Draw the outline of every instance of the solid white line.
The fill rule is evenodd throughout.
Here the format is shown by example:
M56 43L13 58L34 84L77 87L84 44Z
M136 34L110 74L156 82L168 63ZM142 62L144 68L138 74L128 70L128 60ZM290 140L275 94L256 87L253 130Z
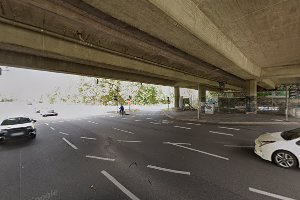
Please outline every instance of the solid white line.
M234 135L230 134L219 132L214 131L210 131L208 132L218 134L223 135L232 136Z
M135 133L128 131L116 128L113 128L113 129L123 132L133 134Z
M131 199L134 200L139 200L139 198L137 197L122 185L113 177L105 171L104 170L100 172L107 178L116 186Z
M115 159L107 158L94 156L86 155L87 158L91 158L96 159L108 161L113 161L111 162L115 161Z
M232 147L245 148L252 148L255 146L246 146L232 145L223 145L226 147Z
M185 124L192 125L200 126L202 124L191 123L187 123Z
M159 167L150 165L149 165L146 167L159 170L169 172L181 174L187 175L191 175L191 173L189 172L183 171L175 170L164 168Z
M79 137L83 139L96 140L96 138L84 137Z
M49 126L48 122L47 124L46 122L45 125Z
M234 130L239 131L241 129L227 127L220 127L218 128L225 129Z
M64 135L70 135L68 133L60 132L58 132Z
M70 142L65 138L63 137L62 139L73 148L76 150L79 149L77 147Z
M183 146L179 144L175 143L168 142L164 142L164 144L168 144L183 148L193 151L194 151L204 154L218 158L226 160L229 160L229 158L224 157L214 154L203 151L202 151L195 149Z
M56 130L52 127L49 128L52 129L54 131Z
M149 122L149 123L157 125L161 125L161 123L153 122Z
M278 199L285 200L296 200L294 199L290 198L275 194L267 192L253 188L249 187L249 191L260 194L264 195Z
M177 128L186 129L190 130L192 128L187 127L175 126L173 127Z
M118 140L116 141L121 142L134 143L141 143L143 141L132 141L122 140Z

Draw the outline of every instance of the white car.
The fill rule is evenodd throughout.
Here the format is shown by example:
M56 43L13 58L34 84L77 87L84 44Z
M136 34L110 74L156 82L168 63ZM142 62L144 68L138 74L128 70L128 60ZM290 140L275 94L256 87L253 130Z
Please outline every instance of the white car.
M8 140L22 137L33 138L32 139L36 137L36 129L33 124L37 121L29 118L21 116L22 117L13 117L7 118L2 121L3 120L0 120L1 124L0 125L0 143L4 143Z
M255 140L255 153L263 159L274 162L277 165L284 168L292 168L299 167L300 155L300 128L296 128L298 129L293 129L288 131L271 133L267 133L260 136Z

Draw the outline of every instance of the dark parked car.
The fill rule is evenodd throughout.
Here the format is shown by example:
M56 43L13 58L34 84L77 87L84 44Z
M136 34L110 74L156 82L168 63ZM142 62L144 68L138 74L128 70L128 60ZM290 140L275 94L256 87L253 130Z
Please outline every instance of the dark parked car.
M36 136L36 129L34 126L34 122L36 122L36 120L33 120L27 117L12 117L14 118L9 118L5 119L1 122L0 129L0 142L3 143L10 139L24 137L31 138L35 138Z

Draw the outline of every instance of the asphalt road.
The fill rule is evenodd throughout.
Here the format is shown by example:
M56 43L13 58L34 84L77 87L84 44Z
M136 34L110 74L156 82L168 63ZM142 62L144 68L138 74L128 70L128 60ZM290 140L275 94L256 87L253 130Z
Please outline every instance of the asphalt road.
M275 199L269 196L279 195L278 199L300 199L300 169L287 170L280 168L269 162L262 160L253 153L253 144L256 137L266 131L286 130L295 127L290 125L250 126L222 126L206 124L196 124L168 119L159 112L142 112L122 117L115 114L110 114L67 120L56 120L52 117L43 121L38 121L36 126L38 134L35 140L15 140L0 146L0 200L52 200L56 199L69 200L86 200L151 199L158 200L211 199L216 200L255 199Z

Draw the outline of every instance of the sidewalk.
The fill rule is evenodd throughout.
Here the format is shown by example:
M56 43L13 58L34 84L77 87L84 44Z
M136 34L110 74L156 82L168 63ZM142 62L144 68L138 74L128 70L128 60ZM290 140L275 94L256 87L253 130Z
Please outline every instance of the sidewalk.
M208 114L204 114L200 115L200 120L197 119L197 111L175 111L171 110L169 111L163 110L162 112L169 118L178 120L195 122L215 124L248 125L253 125L276 124L286 124L284 125L293 124L300 124L300 119L291 117L289 117L289 121L285 121L285 116L281 115L261 114L254 114L232 113L224 113Z

